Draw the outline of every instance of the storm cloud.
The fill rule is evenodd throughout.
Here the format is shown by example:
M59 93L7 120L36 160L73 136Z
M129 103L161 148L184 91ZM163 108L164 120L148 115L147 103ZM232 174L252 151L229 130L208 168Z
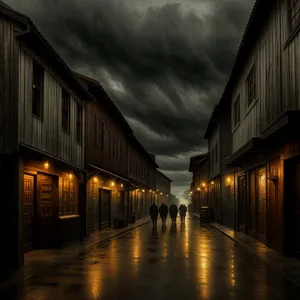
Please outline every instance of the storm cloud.
M75 71L97 78L120 109L147 150L156 154L161 167L170 178L174 180L173 191L177 194L188 187L190 176L187 171L189 156L206 151L206 142L203 137L212 108L218 101L229 75L243 31L248 20L254 0L188 0L184 1L114 0L6 0L7 4L31 17L46 37Z

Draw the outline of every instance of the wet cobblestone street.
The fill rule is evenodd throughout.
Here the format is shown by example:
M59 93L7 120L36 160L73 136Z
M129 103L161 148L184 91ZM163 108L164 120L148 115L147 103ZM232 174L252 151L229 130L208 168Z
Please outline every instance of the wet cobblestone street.
M145 299L243 299L299 299L300 292L296 287L286 281L279 275L269 270L264 263L235 245L231 240L209 227L204 226L200 227L199 222L188 218L185 225L178 223L173 228L168 221L166 229L162 229L159 221L157 230L153 230L149 223L133 230L127 232L122 235L96 247L89 251L64 262L21 284L0 292L0 299L29 300L89 299L122 299L126 300Z

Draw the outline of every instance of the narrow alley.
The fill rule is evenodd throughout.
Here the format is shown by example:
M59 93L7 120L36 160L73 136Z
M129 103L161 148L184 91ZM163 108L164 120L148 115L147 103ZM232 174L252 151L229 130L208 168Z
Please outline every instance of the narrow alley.
M12 286L0 292L0 299L44 300L61 299L152 299L220 299L298 299L299 290L273 272L269 270L263 262L234 245L233 241L224 236L207 225L201 225L190 217L186 220L186 224L180 224L178 219L176 226L172 226L169 220L166 229L162 229L160 221L157 230L153 230L150 223L129 231L69 260L49 269L18 286Z

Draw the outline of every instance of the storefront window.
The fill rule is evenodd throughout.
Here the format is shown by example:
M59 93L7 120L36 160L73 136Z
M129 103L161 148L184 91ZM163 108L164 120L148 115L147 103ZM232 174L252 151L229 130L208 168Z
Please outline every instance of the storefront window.
M78 210L77 209L77 205L75 197L75 190L74 186L75 186L74 182L67 179L63 179L62 182L62 197L60 197L59 202L59 212L62 216L63 215L77 214Z

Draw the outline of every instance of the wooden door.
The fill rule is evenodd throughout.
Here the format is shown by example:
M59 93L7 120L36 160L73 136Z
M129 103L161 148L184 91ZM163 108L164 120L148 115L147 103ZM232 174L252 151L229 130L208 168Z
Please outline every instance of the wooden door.
M246 212L247 204L247 188L246 175L242 175L238 177L238 225L239 231L246 233L247 233L247 228L246 223L247 225L247 220L246 216L247 216Z
M288 172L287 177L285 190L287 191L287 197L285 197L285 201L286 215L285 217L287 226L287 232L288 253L296 257L300 258L300 162L293 160L289 162L287 172L285 169L285 173Z
M24 249L24 253L31 251L33 249L34 237L34 233L33 235L34 229L33 225L34 217L34 211L35 213L34 204L34 176L24 174L24 208L23 227Z
M100 230L111 226L111 191L109 190L99 189L99 210L100 208L99 215L99 220L100 218L99 226Z
M39 244L40 248L52 248L56 246L57 238L57 231L56 229L58 217L58 208L57 204L58 200L57 185L57 181L51 176L43 174L38 174L38 220L39 240Z

